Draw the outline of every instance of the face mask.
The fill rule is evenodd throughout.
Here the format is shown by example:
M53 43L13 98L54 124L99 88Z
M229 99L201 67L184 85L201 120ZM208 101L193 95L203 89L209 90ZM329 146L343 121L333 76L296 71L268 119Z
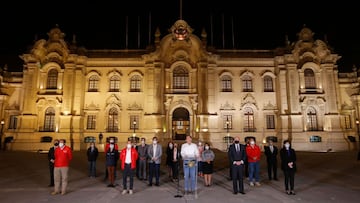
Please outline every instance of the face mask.
M60 144L58 143L54 143L54 146L58 146Z
M234 142L237 144L240 142L237 140Z
M110 144L110 149L113 149L114 148L114 144Z
M127 144L127 148L129 149L133 146L131 144Z
M154 139L153 144L157 144L157 141L155 140Z
M140 142L143 144L145 144L145 141L143 140Z
M253 145L256 143L253 141L251 141L250 144Z
M205 146L205 149L208 150L209 150L209 146Z
M94 145L91 145L91 148L94 148Z
M287 143L286 145L285 143L285 148L289 148L290 146L291 145Z
M59 146L61 149L64 145L64 143L59 143Z
M173 148L173 144L169 144L169 148Z
M200 146L202 146L202 143L200 142L197 144Z

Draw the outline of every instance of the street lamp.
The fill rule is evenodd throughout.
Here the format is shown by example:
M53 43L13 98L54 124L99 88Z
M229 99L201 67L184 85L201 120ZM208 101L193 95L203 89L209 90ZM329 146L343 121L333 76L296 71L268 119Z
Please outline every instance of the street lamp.
M4 119L3 121L2 119L0 123L1 125L1 129L0 134L1 132L0 137L0 150L2 146L2 141L3 131L3 127L5 123Z
M229 148L230 142L229 144L230 140L229 129L229 124L230 124L228 116L227 115L226 123L227 137L227 149Z
M135 140L135 135L136 137L135 131L136 125L137 123L135 118L134 117L133 124L133 133L132 137L133 135L133 140Z

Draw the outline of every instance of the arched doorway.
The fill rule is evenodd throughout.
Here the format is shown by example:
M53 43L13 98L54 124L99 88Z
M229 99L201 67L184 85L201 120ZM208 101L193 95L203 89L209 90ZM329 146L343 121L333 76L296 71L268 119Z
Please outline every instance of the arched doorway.
M172 139L175 140L185 140L186 135L189 135L190 133L190 119L189 112L186 108L180 107L173 111L172 118Z

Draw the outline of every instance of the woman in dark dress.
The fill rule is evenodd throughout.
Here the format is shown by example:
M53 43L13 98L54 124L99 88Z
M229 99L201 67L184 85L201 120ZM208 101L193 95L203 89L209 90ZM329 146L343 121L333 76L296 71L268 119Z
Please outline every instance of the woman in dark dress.
M281 165L281 169L282 169L284 173L285 181L284 179L286 193L289 195L295 195L294 188L294 183L296 168L296 155L295 151L291 146L289 140L285 140L283 143L283 147L280 151Z
M166 165L168 169L169 179L172 180L173 178L173 163L172 159L173 153L174 143L171 141L169 141L167 146L166 153L167 157L166 155Z
M206 184L204 185L209 187L211 184L213 169L213 163L215 158L215 154L214 153L210 148L210 147L209 143L205 143L204 148L204 150L201 155L202 156L203 166L204 182Z

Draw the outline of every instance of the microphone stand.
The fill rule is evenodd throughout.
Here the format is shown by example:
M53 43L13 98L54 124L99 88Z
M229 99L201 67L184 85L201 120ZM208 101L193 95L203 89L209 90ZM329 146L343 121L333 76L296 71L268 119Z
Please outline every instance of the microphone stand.
M179 158L177 162L178 166L177 167L178 170L177 177L178 175L177 180L177 194L173 197L177 198L180 198L184 196L182 194L181 196L180 187L179 181L180 177L180 161Z

